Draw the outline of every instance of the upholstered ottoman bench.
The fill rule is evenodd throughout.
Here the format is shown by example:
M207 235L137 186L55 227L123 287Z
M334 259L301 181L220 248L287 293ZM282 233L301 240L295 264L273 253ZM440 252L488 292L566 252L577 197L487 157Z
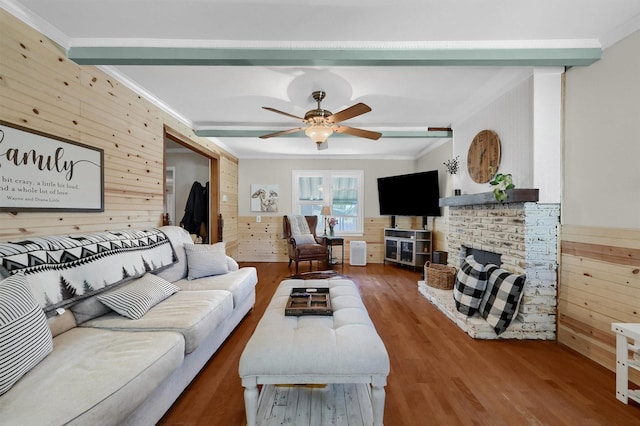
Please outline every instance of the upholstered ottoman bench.
M281 384L327 384L340 383L367 384L371 386L371 400L374 425L383 425L383 418L386 380L390 367L387 351L370 318L354 283L347 279L306 280L288 279L280 284L240 358L239 373L243 383L247 422L249 426L255 426L258 407L258 385ZM293 287L328 287L333 311L333 316L306 315L302 316L285 316L285 307Z

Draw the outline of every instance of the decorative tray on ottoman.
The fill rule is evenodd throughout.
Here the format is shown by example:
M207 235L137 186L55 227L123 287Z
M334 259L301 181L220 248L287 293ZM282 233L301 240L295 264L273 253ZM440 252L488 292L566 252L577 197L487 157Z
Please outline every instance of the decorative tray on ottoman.
M329 288L317 288L293 288L289 297L285 310L285 316L319 315L329 316L333 314L329 292Z

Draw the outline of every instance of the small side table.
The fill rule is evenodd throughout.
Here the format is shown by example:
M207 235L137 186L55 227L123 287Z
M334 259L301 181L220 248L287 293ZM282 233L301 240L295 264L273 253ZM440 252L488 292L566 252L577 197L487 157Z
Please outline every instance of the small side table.
M629 389L628 374L629 367L640 371L640 361L633 359L629 359L629 351L640 353L640 323L612 323L611 328L616 334L616 398L627 405L629 398L636 402L640 403L640 390ZM634 342L629 342L630 339Z
M333 265L338 263L333 263L333 246L342 246L341 259L340 263L344 268L344 238L340 237L332 236L323 236L329 248L330 263Z

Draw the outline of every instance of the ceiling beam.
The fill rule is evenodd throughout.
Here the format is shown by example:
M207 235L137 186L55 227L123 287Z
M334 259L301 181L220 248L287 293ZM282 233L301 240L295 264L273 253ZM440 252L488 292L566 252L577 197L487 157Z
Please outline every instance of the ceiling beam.
M196 129L195 134L200 137L250 138L257 137L278 131L278 129L248 130L224 129ZM403 131L391 130L389 131L381 131L383 138L453 138L453 131ZM283 137L307 137L301 132L280 136ZM352 137L352 136L335 132L330 138L339 137Z
M81 65L190 65L223 66L485 66L588 66L601 58L602 50L596 47L552 48L419 48L411 49L361 48L248 48L183 47L82 46L69 47L68 58Z

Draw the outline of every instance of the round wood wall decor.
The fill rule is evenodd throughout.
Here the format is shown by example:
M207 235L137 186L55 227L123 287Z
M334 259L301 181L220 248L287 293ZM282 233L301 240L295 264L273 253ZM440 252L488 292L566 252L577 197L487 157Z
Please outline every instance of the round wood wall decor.
M477 183L485 183L489 182L498 169L501 155L500 142L498 135L494 132L490 130L481 130L474 138L468 150L467 163L468 172L473 181Z

